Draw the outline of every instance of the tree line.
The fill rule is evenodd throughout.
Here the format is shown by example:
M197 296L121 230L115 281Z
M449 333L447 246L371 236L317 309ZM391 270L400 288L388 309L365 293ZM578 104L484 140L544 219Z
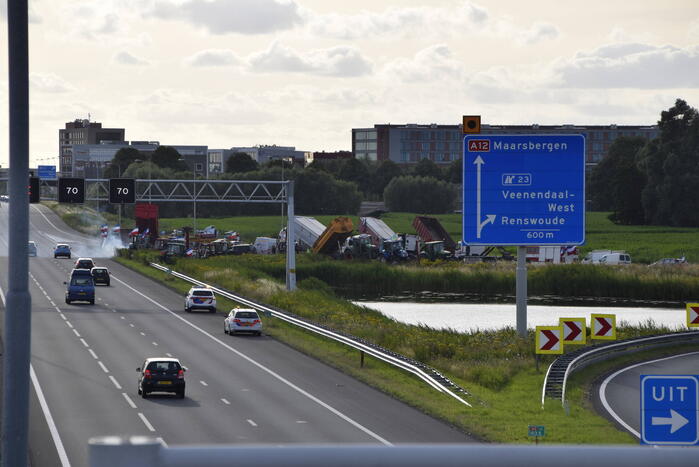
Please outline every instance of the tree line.
M633 225L641 224L692 227L699 227L699 192L693 183L699 179L699 113L682 99L677 99L673 107L661 112L658 138L649 141L638 137L619 137L610 146L608 154L591 172L588 182L590 209L597 211L611 211L610 218L615 223Z

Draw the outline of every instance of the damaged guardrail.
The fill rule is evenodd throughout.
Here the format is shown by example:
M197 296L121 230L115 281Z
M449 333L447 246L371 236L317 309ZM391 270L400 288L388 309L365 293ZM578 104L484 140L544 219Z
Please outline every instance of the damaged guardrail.
M437 391L448 395L465 405L471 407L470 403L463 399L459 394L468 394L466 391L432 368L424 364L371 343L357 337L338 332L296 316L290 313L259 303L217 287L213 287L209 284L188 276L156 263L148 263L152 267L178 278L199 286L210 288L220 295L265 313L271 316L351 347L410 373L416 376Z

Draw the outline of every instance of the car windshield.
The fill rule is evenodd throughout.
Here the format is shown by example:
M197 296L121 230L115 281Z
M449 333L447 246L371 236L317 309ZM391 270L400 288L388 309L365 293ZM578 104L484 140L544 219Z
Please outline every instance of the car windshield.
M75 276L71 281L71 285L76 286L87 286L92 285L92 280L90 277L86 276Z
M258 318L258 316L256 312L252 311L240 311L235 314L236 319L237 318Z
M213 293L211 291L203 290L197 290L193 292L194 297L195 296L204 296L209 297L213 296Z
M93 261L86 260L84 261L79 261L78 264L78 268L81 268L90 269L93 263L91 262Z
M155 361L149 363L147 369L151 371L160 371L158 372L167 371L179 371L181 368L179 362L167 361Z
M107 271L104 269L93 269L92 271L93 275L106 275Z

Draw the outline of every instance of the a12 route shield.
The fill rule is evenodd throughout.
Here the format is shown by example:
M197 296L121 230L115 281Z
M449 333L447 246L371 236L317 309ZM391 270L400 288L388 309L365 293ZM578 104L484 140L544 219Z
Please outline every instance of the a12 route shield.
M464 137L463 178L463 241L471 245L579 245L584 243L585 223L585 144L583 135L468 135Z

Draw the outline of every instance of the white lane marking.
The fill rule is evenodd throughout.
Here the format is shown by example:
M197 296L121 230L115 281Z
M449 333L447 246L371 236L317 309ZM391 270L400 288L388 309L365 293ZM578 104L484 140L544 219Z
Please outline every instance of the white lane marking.
M172 359L172 354L166 352L166 356L171 357Z
M73 328L72 330L76 336L80 338L81 336L77 330Z
M78 236L65 231L60 229L53 224L36 206L32 205L29 205L38 212L54 229L65 234L75 238L82 238Z
M199 382L204 386L208 386L208 384L204 381L203 380Z
M227 399L223 398L221 398L221 400L224 404L229 405L231 404Z
M105 373L109 373L109 371L105 365L100 361L97 361L98 364Z
M111 309L112 312L116 313L118 311L115 309Z
M60 460L62 467L70 467L71 465L64 447L54 420L52 416L35 372L33 367L30 363L30 376L38 399L46 420Z
M114 376L110 375L109 374L109 378L118 390L121 390L122 388L122 387L115 378Z
M113 275L113 278L144 298L189 326L203 334L260 369L305 397L331 412L340 418L381 443L388 446L393 446L393 444L341 412L293 383L269 368L254 360L250 357L225 343L208 332L185 319L164 306Z
M129 323L130 328L131 327L135 327L136 326L132 323Z
M66 322L68 319L64 314L60 314L61 318L65 320Z
M131 408L136 409L137 407L130 397L129 397L127 393L122 393L123 397L124 397Z
M145 333L144 332L140 332L141 335L144 336L145 336Z
M695 354L699 354L699 352L690 352L688 353L682 354L639 363L620 369L606 378L600 386L599 393L600 399L604 407L607 411L616 421L630 432L640 439L640 433L624 421L611 407L606 398L606 389L611 380L618 376L620 374L631 369L644 365L666 360Z
M123 316L119 317L123 320L127 319Z
M307 424L307 421L301 420L297 420L296 423L299 424Z
M249 389L245 388L240 390L243 392L246 392L251 391Z
M153 342L151 343L155 346L158 346L157 342Z
M141 419L149 431L154 432L156 431L153 426L152 426L148 420L144 415L144 414L139 412L138 415Z
M42 389L40 385L35 371L30 362L30 377L49 429L61 463L62 467L70 467L71 465L64 446L62 442L56 425L49 408ZM5 296L1 286L0 289L0 298L3 302L3 306L6 306Z
M247 419L247 421L251 426L256 427L258 426L253 420L249 419Z
M89 346L86 341L82 338L80 338L81 343L87 348L89 348Z
M98 360L99 359L95 352L91 349L88 349L88 351L94 359Z
M68 321L66 321L65 324L72 329L74 328L72 324Z
M166 447L167 449L168 445L164 440L162 437L156 437L158 438L154 438L158 441L165 447Z

